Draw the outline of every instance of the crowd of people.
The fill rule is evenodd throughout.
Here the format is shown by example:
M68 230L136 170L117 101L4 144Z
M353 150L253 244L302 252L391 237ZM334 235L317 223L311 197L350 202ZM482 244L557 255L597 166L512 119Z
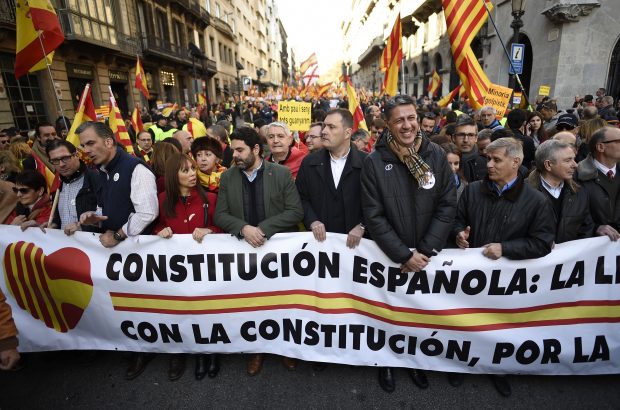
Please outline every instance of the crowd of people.
M62 229L67 236L79 231L99 232L101 245L110 248L139 235L155 235L167 239L179 234L190 234L199 244L208 234L228 233L258 248L277 233L299 231L301 226L321 242L331 233L345 234L347 247L356 248L362 238L373 239L385 254L405 272L419 272L444 248L479 248L489 260L540 258L550 253L556 243L603 235L616 242L620 236L620 177L616 176L620 159L620 132L612 98L599 89L596 96L576 97L574 106L562 112L553 99L541 98L534 110L513 109L499 119L493 106L474 110L464 101L443 109L427 97L418 99L403 95L363 103L367 131L357 127L344 99L334 106L324 99L312 101L312 123L306 132L292 133L286 123L277 121L277 109L269 102L233 104L208 111L180 110L167 117L155 109L145 119L149 129L132 133L135 155L129 155L118 143L112 130L103 122L87 122L78 126L79 150L62 137L67 124L39 123L30 140L9 129L0 134L0 222L27 228L36 227ZM18 361L14 325L5 334L10 340L0 340L0 368L12 367ZM221 363L217 354L196 355L195 378L216 377ZM140 375L153 355L133 353L125 377L130 380ZM184 375L186 354L171 354L168 377L173 381ZM54 208L42 166L59 175L58 200ZM380 386L389 393L395 389L393 369L380 368L378 378ZM246 370L251 376L261 372L263 354L250 355ZM413 382L422 389L429 385L424 370L408 369ZM499 393L509 396L512 391L506 377L491 376ZM449 383L457 387L464 380L462 374L448 374ZM8 320L4 300L0 299L0 327ZM295 358L282 357L283 364L292 371L298 364ZM326 364L314 363L315 370L322 370Z

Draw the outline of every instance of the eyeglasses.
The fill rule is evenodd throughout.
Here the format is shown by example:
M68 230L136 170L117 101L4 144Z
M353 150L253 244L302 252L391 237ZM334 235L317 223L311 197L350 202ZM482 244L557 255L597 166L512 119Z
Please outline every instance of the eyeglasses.
M16 194L18 194L18 193L23 195L28 193L29 192L33 190L33 188L22 188L12 187L13 192Z
M311 139L321 138L321 136L319 135L308 135L310 134L306 135L306 139L310 139L313 140Z
M478 135L474 133L457 133L453 135L456 136L454 137L461 139L466 139L464 138L472 139L476 137Z
M620 139L613 139L615 140L602 141L601 143L605 144L614 143L620 143Z
M51 159L49 160L52 165L59 165L61 161L63 163L68 163L75 154L70 154L72 155L65 156L58 158Z
M555 126L558 131L568 131L573 130L577 127L566 124L560 124Z
M0 140L0 144L9 144L10 142L10 140L6 139L8 140Z

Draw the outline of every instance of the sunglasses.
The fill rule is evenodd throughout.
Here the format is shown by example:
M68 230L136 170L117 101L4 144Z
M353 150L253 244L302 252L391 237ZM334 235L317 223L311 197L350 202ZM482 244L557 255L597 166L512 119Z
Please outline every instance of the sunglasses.
M18 194L18 193L23 195L28 193L29 192L33 190L33 188L22 188L12 187L13 192L16 194Z
M10 142L10 140L0 140L0 144L9 144Z
M559 131L569 131L575 129L575 127L570 125L564 124L559 124L561 125L557 125L556 128Z

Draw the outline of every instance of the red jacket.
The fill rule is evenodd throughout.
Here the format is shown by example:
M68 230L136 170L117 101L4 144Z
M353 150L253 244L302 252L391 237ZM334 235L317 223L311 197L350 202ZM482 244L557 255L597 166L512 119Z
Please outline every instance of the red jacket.
M302 161L304 157L308 154L308 151L304 152L297 148L298 147L293 146L290 150L289 154L286 159L282 162L279 163L287 167L291 170L291 172L294 180L296 178ZM275 162L273 159L273 155L270 155L268 161Z
M214 233L220 233L223 231L214 225L214 215L217 199L217 195L207 191L207 197L208 207L205 207L202 199L196 189L193 188L185 204L180 198L175 207L176 217L168 217L164 211L163 204L167 194L163 192L158 195L160 214L155 230L155 234L159 233L163 228L170 227L175 234L192 234L196 228L204 228L204 213L206 208L208 217L207 228L211 229Z
M36 220L37 224L41 225L48 222L51 212L52 203L47 195L43 195L33 206L26 220ZM22 209L19 203L15 209L9 216L7 219L6 224L11 224L14 219L19 215L17 214L23 214L21 211L18 213L18 209Z

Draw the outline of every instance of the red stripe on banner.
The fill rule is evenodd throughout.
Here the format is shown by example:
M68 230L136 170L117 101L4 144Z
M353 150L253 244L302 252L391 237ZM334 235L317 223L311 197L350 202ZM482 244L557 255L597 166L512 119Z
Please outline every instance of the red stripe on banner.
M19 298L19 290L16 278L17 277L16 273L13 269L11 262L12 255L17 255L16 251L13 250L19 245L19 241L17 244L13 244L7 247L5 251L4 259L4 263L6 272L7 284L15 298L15 299L21 309L26 309L24 302L20 296ZM16 265L18 272L20 263L18 258L16 256Z
M43 267L39 260L37 262L37 253L32 254L35 244L29 243L26 248L25 255L26 261L31 258L34 259L32 265L31 269L26 269L23 273L27 274L29 279L31 291L36 302L43 317L43 320L47 327L53 328L53 322L49 313L46 302L38 286L37 277L41 282L46 281L42 272ZM37 274L33 271L37 269Z
M27 310L31 313L34 318L39 319L39 317L35 308L31 292L26 284L19 275L23 272L28 270L27 266L28 262L27 260L28 256L26 255L23 259L24 262L22 262L21 251L26 244L25 242L20 242L16 244L15 251L15 255L17 262L17 277L19 277L19 281L22 286L22 288L24 295L24 303ZM20 297L20 293L15 293L16 298Z
M46 276L46 272L44 267L42 263L42 257L44 257L44 254L41 248L38 248L35 257L35 262L36 268L39 274L39 278L41 285L43 291L48 300L54 315L57 319L60 327L60 332L67 332L68 329L65 323L64 316L60 313L53 297L49 288ZM47 327L54 328L53 324Z
M620 323L620 318L613 317L585 318L534 321L514 323L500 323L485 325L470 326L444 325L399 321L385 318L381 316L351 308L333 309L325 309L310 305L294 304L284 304L286 305L265 306L258 308L248 307L208 310L174 310L168 309L146 308L113 307L117 311L165 314L185 314L189 315L204 314L220 314L263 311L293 309L312 311L323 314L357 314L397 326L419 328L426 328L443 330L464 331L481 331L504 330L516 328L552 326L598 323Z
M304 290L295 290L277 291L236 294L201 296L182 296L162 295L140 294L117 292L110 292L110 297L150 300L191 301L202 301L236 299L244 299L277 296L283 296L300 295L313 296L325 299L348 298L374 306L387 309L396 312L442 316L483 313L524 313L542 310L567 307L584 306L620 306L620 300L587 300L572 302L565 302L517 308L463 308L431 310L393 306L348 293L341 292L337 293L321 293L316 291Z

